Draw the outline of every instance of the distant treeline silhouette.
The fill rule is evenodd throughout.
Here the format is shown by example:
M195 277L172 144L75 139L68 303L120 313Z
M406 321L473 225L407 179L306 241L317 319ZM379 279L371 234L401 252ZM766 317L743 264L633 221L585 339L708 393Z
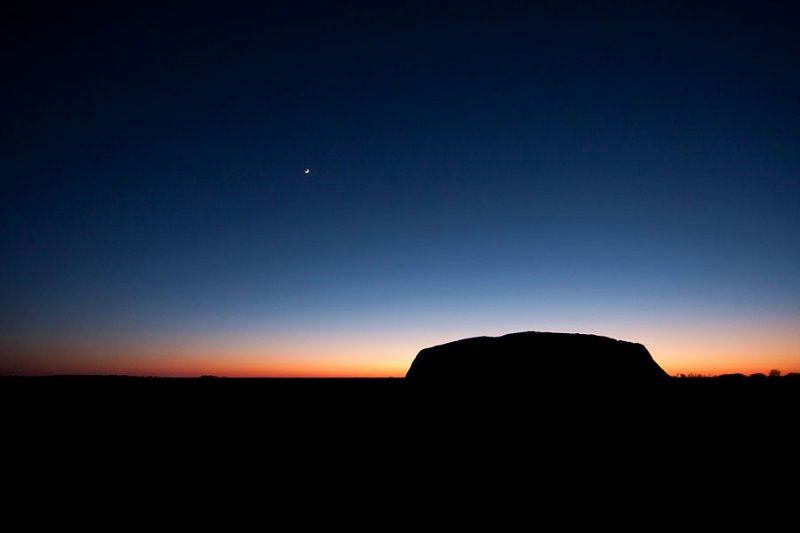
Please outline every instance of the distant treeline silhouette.
M796 372L792 372L782 375L781 371L777 369L771 369L768 374L760 373L755 373L748 375L741 373L733 373L717 375L710 375L699 373L682 373L676 374L672 377L679 379L710 379L733 380L758 379L774 379L778 378L791 379L800 379L800 373Z

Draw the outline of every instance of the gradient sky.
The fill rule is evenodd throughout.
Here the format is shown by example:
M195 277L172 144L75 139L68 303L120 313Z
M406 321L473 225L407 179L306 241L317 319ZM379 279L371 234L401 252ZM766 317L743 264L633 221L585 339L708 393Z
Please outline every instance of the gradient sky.
M668 373L800 371L800 8L798 2L367 2L294 2L145 3L30 3L6 8L0 21L2 206L0 218L0 374L117 373L154 375L309 376L402 376L420 348L464 337L532 330L594 333L644 343Z

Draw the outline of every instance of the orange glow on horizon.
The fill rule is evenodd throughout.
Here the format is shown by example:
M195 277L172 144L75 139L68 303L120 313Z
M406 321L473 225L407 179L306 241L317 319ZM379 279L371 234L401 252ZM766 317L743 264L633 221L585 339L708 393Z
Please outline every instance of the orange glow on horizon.
M252 346L218 344L210 345L194 342L174 344L143 346L118 346L99 343L83 343L64 346L20 346L0 351L0 375L119 375L177 377L195 377L205 375L225 377L315 377L324 378L347 377L403 377L415 354L405 357L390 356L381 351L364 346L353 350L312 347L277 347L263 348Z
M0 346L0 375L42 375L75 374L192 377L207 375L226 377L404 377L419 349L464 337L458 333L440 334L420 332L418 336L398 333L353 339L342 333L314 339L292 338L176 338L147 343L141 342L120 343L99 341L39 341ZM759 325L711 328L706 324L703 328L691 326L676 327L667 332L641 326L627 331L602 328L612 337L644 344L658 364L670 375L685 374L719 375L729 373L750 374L778 369L784 374L800 371L800 336L790 327L763 327Z

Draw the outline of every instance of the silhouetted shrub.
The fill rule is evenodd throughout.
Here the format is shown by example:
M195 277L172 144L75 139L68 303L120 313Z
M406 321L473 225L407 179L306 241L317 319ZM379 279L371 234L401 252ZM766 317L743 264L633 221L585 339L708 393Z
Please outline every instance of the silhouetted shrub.
M715 377L711 375L707 375L700 373L682 373L677 375L676 376L676 377L684 379L705 379Z

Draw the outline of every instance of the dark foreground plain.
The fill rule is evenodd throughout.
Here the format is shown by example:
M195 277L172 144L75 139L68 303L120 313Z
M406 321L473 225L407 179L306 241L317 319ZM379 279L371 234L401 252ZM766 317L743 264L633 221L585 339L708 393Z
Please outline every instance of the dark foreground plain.
M279 442L296 437L315 436L337 441L389 434L401 439L457 438L466 433L482 434L489 446L506 436L521 434L532 440L594 431L594 438L629 438L641 434L661 434L663 438L701 437L712 440L717 436L759 437L782 433L782 428L795 429L800 398L800 375L778 377L669 378L656 384L591 384L581 381L537 379L463 384L418 384L402 378L329 379L243 378L168 378L107 376L0 377L0 394L7 428L69 440L79 440L82 436L127 433L136 438L177 439L202 434L210 441L254 437Z
M33 505L38 513L41 501L76 504L137 514L143 504L174 512L175 498L195 503L183 512L196 514L233 506L275 516L308 512L308 507L363 517L416 516L432 513L463 524L479 520L486 526L512 526L531 512L565 521L564 510L579 507L596 519L634 525L640 513L665 513L664 508L715 509L761 509L790 504L793 494L781 488L794 478L798 458L797 407L800 403L800 378L669 379L658 387L566 387L563 378L553 387L545 379L508 388L498 383L440 388L415 385L405 379L252 379L204 378L66 377L0 378L0 400L3 406L3 454L6 487L12 487L8 507Z

